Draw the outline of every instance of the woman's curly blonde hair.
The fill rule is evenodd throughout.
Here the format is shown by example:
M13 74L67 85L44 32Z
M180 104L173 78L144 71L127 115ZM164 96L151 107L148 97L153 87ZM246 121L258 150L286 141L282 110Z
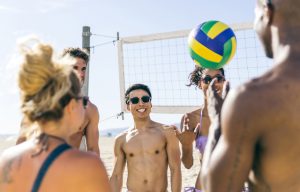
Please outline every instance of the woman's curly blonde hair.
M63 57L55 59L54 56L53 49L50 45L35 41L35 45L31 47L29 44L33 42L28 40L20 45L21 53L23 58L19 72L18 84L21 92L21 109L26 118L30 120L31 122L40 121L59 120L63 115L63 110L72 98L78 98L80 94L80 83L77 74L73 71L72 64L74 64L74 59Z

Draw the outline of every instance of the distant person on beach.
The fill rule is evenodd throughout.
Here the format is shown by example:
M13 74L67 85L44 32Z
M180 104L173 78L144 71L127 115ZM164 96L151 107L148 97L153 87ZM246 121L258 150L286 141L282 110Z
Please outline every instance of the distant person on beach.
M74 63L74 59L68 58L55 58L53 55L53 50L51 46L47 44L41 43L37 40L27 41L20 45L21 53L23 57L19 72L19 86L21 98L21 111L29 124L35 124L29 127L33 129L34 134L27 137L28 139L20 144L12 147L6 150L1 154L0 161L0 192L30 191L34 192L43 191L67 191L78 192L89 191L87 192L111 191L106 171L98 155L91 152L84 152L74 148L67 144L67 139L73 134L78 131L84 120L85 109L87 106L87 98L81 95L81 87L79 78L70 65Z
M122 187L124 168L127 162L128 177L127 182L127 190L134 192L148 191L155 192L167 191L168 182L167 173L168 167L170 167L171 179L171 188L172 192L181 192L181 168L179 142L174 133L174 126L167 126L151 120L150 115L152 106L151 102L152 98L150 90L145 84L134 84L128 88L125 94L125 98L128 110L132 115L134 122L134 127L129 129L125 132L116 137L114 146L115 160L114 168L110 180L110 184L114 192L120 192Z
M99 113L97 107L89 99L86 109L84 121L82 125L77 132L72 135L68 139L68 143L74 147L79 148L86 145L88 151L92 151L99 155L100 155L99 146L98 141L99 143L99 132L98 128L99 118ZM76 62L73 66L73 68L78 74L80 78L81 87L83 86L85 78L85 73L88 61L89 61L89 55L83 49L77 48L69 48L64 50L63 57L67 55L73 58L75 58ZM17 140L17 144L25 141L26 139L24 132L28 127L28 120L24 117L21 123L21 130L19 138ZM84 142L84 137L87 139Z
M92 151L100 155L99 144L99 131L98 129L99 117L98 107L89 100L88 101L84 121L82 125L80 127L77 133L73 134L69 139L69 144L77 148L79 148L83 141L84 136L86 140L86 146L88 151ZM89 57L88 53L84 50L79 48L68 48L63 51L63 56L67 55L71 57L75 58L76 62L73 66L73 68L78 74L80 78L81 86L81 87L84 85L87 66L87 65L89 61Z
M257 192L296 192L300 191L300 168L299 164L300 158L300 126L299 122L300 94L300 43L300 0L256 0L254 27L262 43L267 56L274 59L274 67L262 75L230 91L223 104L223 97L217 94L213 81L208 90L208 96L209 116L212 121L202 166L201 175L204 191L209 192L232 192L241 191L244 181L249 180L250 191Z
M203 95L203 104L200 108L186 114L182 116L180 126L180 130L176 130L178 138L181 144L182 156L181 160L186 168L189 169L193 166L193 143L195 140L196 147L200 154L200 162L202 162L202 158L207 141L208 131L210 124L210 120L208 115L207 104L207 91L209 83L215 78L215 86L219 93L222 93L223 84L225 80L225 73L223 68L217 70L207 69L197 66L195 66L194 70L190 73L189 78L190 84L189 82L188 86L195 86L202 91ZM199 174L195 183L195 187L185 187L186 192L200 191L202 189L200 179L200 174Z

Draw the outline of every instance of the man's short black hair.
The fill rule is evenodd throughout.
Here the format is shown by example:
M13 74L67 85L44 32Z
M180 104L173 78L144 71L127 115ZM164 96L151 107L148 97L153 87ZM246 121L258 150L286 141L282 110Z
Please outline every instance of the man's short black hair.
M83 59L86 63L86 65L89 61L89 55L87 51L85 49L77 48L69 47L71 48L68 48L64 49L62 56L63 54L63 56L67 55L71 55L70 56L75 58L79 58Z
M152 97L151 92L148 86L143 84L134 84L132 85L126 90L125 95L125 101L127 105L129 102L129 95L132 91L141 89L142 90L146 91L150 97Z

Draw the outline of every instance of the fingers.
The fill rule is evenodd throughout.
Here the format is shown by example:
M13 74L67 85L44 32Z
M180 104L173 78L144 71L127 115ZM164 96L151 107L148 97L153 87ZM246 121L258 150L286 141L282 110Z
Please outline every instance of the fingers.
M189 124L189 119L187 114L184 115L183 123L183 127L182 131L188 131L189 129L188 122Z
M194 133L196 133L196 135L199 131L201 127L200 123L198 123L194 130Z
M208 91L209 96L208 94L209 97L213 96L218 98L219 97L219 93L218 95L216 87L215 82L217 79L215 78L210 82L209 86Z
M225 99L230 89L230 85L229 81L225 81L223 85L222 98Z

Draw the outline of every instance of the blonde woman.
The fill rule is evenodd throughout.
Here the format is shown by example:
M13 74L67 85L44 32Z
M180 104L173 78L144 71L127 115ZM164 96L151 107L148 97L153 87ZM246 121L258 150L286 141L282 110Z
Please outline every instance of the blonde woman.
M21 96L21 109L24 116L34 127L34 133L31 138L20 144L7 149L0 157L0 191L10 192L11 191L53 191L57 192L62 191L66 192L101 191L106 192L110 190L106 171L99 157L92 153L79 151L70 147L66 142L67 138L78 130L83 121L87 99L81 96L80 89L80 82L78 77L72 68L71 60L65 59L53 59L53 50L51 46L43 43L37 42L35 46L29 47L30 42L20 45L23 58L19 72L19 85Z

